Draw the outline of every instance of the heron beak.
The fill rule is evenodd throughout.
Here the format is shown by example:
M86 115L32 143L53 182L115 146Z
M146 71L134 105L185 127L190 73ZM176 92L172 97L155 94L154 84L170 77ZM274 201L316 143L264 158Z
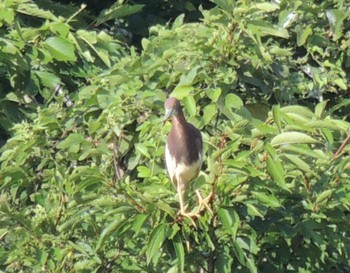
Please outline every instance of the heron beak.
M166 111L165 115L163 119L163 126L165 124L167 120L170 120L168 119L172 116L173 112L171 109L166 109Z

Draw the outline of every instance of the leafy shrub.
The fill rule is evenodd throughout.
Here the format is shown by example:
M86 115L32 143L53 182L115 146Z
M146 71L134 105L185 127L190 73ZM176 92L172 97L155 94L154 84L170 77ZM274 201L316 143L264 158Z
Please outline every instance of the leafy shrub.
M36 112L36 107L41 104L46 105L58 97L64 97L69 92L75 92L77 88L92 81L97 74L109 67L124 54L124 50L120 42L103 31L98 32L84 30L87 26L83 12L84 6L80 9L67 6L63 7L56 4L48 4L46 9L41 9L31 1L24 1L14 0L4 2L1 7L2 14L0 18L1 34L0 61L0 128L5 139L14 123L17 123L26 118L32 118L32 114ZM52 9L55 14L47 9Z
M309 107L292 104L300 99L300 103L311 104L305 97L324 80L325 94L342 94L346 92L332 76L338 77L347 87L346 51L335 46L343 37L331 37L316 49L313 36L324 32L330 21L322 11L334 2L323 2L319 10L311 9L316 2L274 4L255 2L233 4L229 1L215 1L218 6L210 10L202 10L204 18L201 23L184 23L181 15L170 26L152 26L149 38L142 40L142 51L139 55L133 48L127 53L113 55L110 67L106 64L96 65L83 58L65 78L76 83L68 105L63 97L56 96L32 112L32 121L23 121L13 126L13 136L1 150L0 249L0 269L10 272L26 271L69 272L198 272L200 268L213 272L347 272L349 268L349 185L350 167L348 146L350 126L346 115L338 116L349 104L349 100L321 102ZM193 189L200 189L205 196L214 188L215 196L212 205L214 216L204 210L195 227L190 220L177 218L178 203L164 168L163 158L165 137L171 125L162 126L163 103L170 90L172 95L181 98L188 120L201 129L205 144L206 160L199 178L191 186L187 199L188 209L199 210ZM298 25L302 30L308 19L324 22L303 38L304 43L297 45ZM331 44L341 57L337 66L327 66L336 60L320 54L320 50L328 51ZM346 36L347 6L336 3L333 7L345 16L338 25ZM315 60L311 50L317 50L317 69L326 75L304 73L304 66L315 68ZM85 65L91 68L89 77L76 79L74 72ZM52 64L73 66L74 60L56 60ZM304 20L284 21L293 11ZM111 39L103 47L114 46L117 42Z

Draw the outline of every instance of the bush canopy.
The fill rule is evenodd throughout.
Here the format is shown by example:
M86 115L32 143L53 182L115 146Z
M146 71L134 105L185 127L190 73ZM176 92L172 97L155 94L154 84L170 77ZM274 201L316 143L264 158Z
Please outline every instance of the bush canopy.
M140 41L140 47L128 43L133 30L127 28L129 19L148 8L147 1L116 2L96 16L89 12L87 5L75 6L48 1L10 0L0 2L0 136L1 140L0 173L0 272L265 272L350 272L350 146L349 98L350 83L350 2L337 0L275 1L245 1L215 0L206 8L193 1L184 1L185 13L168 19L165 23L152 25ZM180 99L187 119L201 130L204 141L205 161L199 177L191 183L186 199L188 210L199 211L195 190L199 189L205 197L213 188L215 195L211 205L214 214L200 210L201 216L194 222L178 218L179 203L164 167L164 144L171 125L162 125L163 103L169 95ZM172 14L176 8L166 4L164 14Z

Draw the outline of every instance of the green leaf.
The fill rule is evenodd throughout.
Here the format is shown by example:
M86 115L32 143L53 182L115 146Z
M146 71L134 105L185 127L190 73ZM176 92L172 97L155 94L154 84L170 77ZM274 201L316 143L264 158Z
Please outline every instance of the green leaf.
M145 5L143 4L134 4L136 5L122 4L121 6L120 2L117 2L114 4L108 9L103 10L97 18L96 21L96 26L98 26L110 20L112 20L122 18L136 13L141 11Z
M143 155L148 158L151 158L151 156L148 151L147 147L141 143L137 143L136 145L135 143L135 148L137 152Z
M221 0L214 0L212 1L222 9L228 13L228 14L232 14L232 10L234 9L234 3L233 1Z
M333 82L339 87L343 90L347 90L347 84L345 79L341 78L338 78L333 81Z
M103 62L107 67L111 67L111 63L110 59L108 55L108 51L107 51L102 47L98 46L99 36L97 36L97 33L92 31L78 30L77 33L78 37L86 43L96 54ZM90 54L86 55L88 53L86 52L82 54L87 58L87 59L91 61L91 59Z
M253 10L254 9L257 9L264 12L271 12L277 10L275 9L279 9L279 6L277 4L265 2L266 3L257 3L252 5Z
M265 218L264 217L262 214L254 205L247 203L246 205L248 209L248 214L253 216L257 216L261 218Z
M83 135L75 133L71 133L66 139L60 142L57 146L58 149L65 149L69 148L70 151L74 146L79 146L83 141L84 143L85 139Z
M249 268L250 272L251 273L258 273L258 271L257 267L253 258L249 258L248 260L247 258L247 267Z
M165 212L173 218L176 217L176 211L165 202L163 200L159 200L159 201L154 203L158 208Z
M346 17L347 17L346 13L343 12L345 11L338 9L330 9L326 10L326 15L328 20L331 27L332 33L334 37L333 38L334 40L338 40L342 35L343 23Z
M2 9L0 15L0 22L3 21L5 21L7 24L12 25L14 20L15 13L14 10L10 9Z
M174 23L172 25L172 29L174 29L178 28L184 24L184 20L185 16L184 14L180 14L174 21Z
M318 118L322 118L323 115L328 101L325 100L325 101L318 103L315 108L315 116Z
M184 86L188 86L193 85L195 79L197 75L197 71L199 67L197 66L198 67L193 67L187 74L183 74L180 78L180 80L179 84Z
M272 112L274 121L280 133L282 130L282 126L280 112L280 107L277 105L272 107Z
M139 214L138 216L137 214L133 222L132 229L135 233L137 236L140 232L142 227L148 218L148 215L144 214Z
M70 26L66 23L63 23L59 22L60 23L53 24L50 26L53 32L58 34L59 36L66 37L68 36L70 30Z
M217 88L213 89L207 89L206 92L207 96L211 99L213 103L216 103L220 96L222 92L221 88Z
M191 96L190 95L193 90L193 87L189 85L177 85L176 87L171 94L172 97L175 97L180 100L187 96Z
M23 1L24 3L19 4L17 9L16 11L30 16L37 17L54 21L58 19L48 10L41 9L34 3L32 3L28 1Z
M280 207L281 205L278 199L273 195L272 194L268 195L262 192L252 191L253 196L270 207L277 208L275 207Z
M180 270L180 272L184 272L185 262L185 253L183 243L179 234L180 233L176 233L176 234L172 240L176 255L178 263Z
M318 204L319 204L330 198L330 197L333 192L334 191L330 189L325 191L324 191L319 195L317 197L315 203Z
M242 106L243 108L243 103L240 97L232 93L229 93L225 98L225 106L229 108L240 109Z
M347 122L346 121L333 119L327 118L328 119L320 120L315 120L305 123L305 125L311 127L309 128L314 128L319 129L326 128L332 130L337 130L346 132L349 131L350 127L350 124Z
M210 123L215 115L217 111L216 106L215 104L208 104L203 110L203 118L204 122L206 125Z
M231 234L233 240L235 240L237 234L238 228L240 224L240 220L238 214L231 208L220 208L218 212L218 215L223 225L223 226L228 233Z
M49 51L53 58L59 61L76 61L76 57L74 52L75 48L74 48L73 44L66 39L61 37L49 37L44 43L44 45Z
M268 113L270 109L267 105L262 104L258 103L248 103L250 104L246 104L245 106L249 111L253 117L262 121L265 121L268 116ZM263 127L265 125L264 123Z
M273 148L270 145L268 148L269 156L267 160L267 170L279 187L286 190L288 189L285 180L284 172L285 174L285 172L281 163L281 162Z
M265 21L261 20L253 20L255 21L251 21L248 25L248 27L251 31L253 33L260 37L269 36L273 36L287 39L289 36L288 31L284 28L278 28L271 25Z
M61 83L61 82L60 78L55 75L55 74L44 71L35 71L34 73L37 75L40 80L40 83L53 91L56 86Z
M304 26L302 26L298 25L297 27L296 25L297 40L297 44L299 47L304 45L307 39L312 33L312 29L310 25Z
M102 232L98 238L99 238L96 244L96 250L99 250L102 246L102 245L105 241L111 234L112 233L119 229L120 227L124 222L119 219L113 221L105 227L102 231Z
M192 97L194 96L186 96L183 100L184 106L186 110L190 116L195 116L196 114L196 103L194 98Z
M245 265L245 254L243 250L240 246L236 241L233 241L233 250L235 254L236 257L240 263L240 264Z
M315 116L313 112L309 109L307 107L296 105L292 105L290 106L286 106L281 108L280 111L287 114L292 113L303 117L309 119L313 118Z
M137 169L138 173L138 177L142 178L146 178L151 177L151 171L148 167L144 166L138 166Z
M227 245L223 245L225 246L222 246L222 250L219 250L219 254L216 259L215 266L216 269L215 272L226 273L232 273L232 268L233 258L231 252L230 254L230 249Z
M148 240L146 252L147 264L150 264L151 260L155 266L158 262L159 256L161 251L161 247L164 241L165 237L166 225L162 223L155 227L151 233L149 240Z
M298 132L284 132L286 133L282 133L274 137L271 141L271 145L275 146L289 144L311 143L316 143L320 142L316 140L310 136L306 134Z
M288 158L294 164L300 169L307 173L313 173L313 172L308 164L298 156L296 155L288 154L284 154L284 156Z

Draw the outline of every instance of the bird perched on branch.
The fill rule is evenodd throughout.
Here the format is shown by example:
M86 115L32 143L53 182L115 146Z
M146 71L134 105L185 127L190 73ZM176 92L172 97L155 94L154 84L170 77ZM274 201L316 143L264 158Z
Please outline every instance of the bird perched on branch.
M202 166L203 158L203 141L200 131L194 126L186 121L179 101L175 98L172 97L167 99L164 105L165 109L165 115L164 122L171 118L172 120L172 127L167 139L165 150L165 156L167 168L170 178L176 189L178 194L180 206L180 215L187 217L198 217L198 214L190 212L186 212L184 201L184 195L185 191L188 187L190 182L197 178ZM196 191L199 199L200 206L204 205L211 211L207 203L210 199L203 199L198 191Z

